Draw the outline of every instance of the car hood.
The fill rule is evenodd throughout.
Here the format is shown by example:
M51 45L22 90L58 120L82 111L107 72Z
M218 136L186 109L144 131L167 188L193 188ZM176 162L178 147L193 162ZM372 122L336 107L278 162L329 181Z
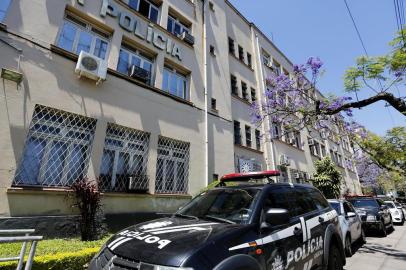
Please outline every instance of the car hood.
M143 223L133 226L127 228L113 236L106 244L107 248L114 254L121 257L135 261L140 261L153 264L176 266L180 266L186 258L203 247L214 243L219 236L223 236L241 228L244 225L221 223L215 221L201 220L196 220L172 217L173 218L165 218Z
M377 215L379 213L380 209L376 207L364 207L360 208L356 208L356 210L358 213L361 212L365 212L367 216L368 215Z

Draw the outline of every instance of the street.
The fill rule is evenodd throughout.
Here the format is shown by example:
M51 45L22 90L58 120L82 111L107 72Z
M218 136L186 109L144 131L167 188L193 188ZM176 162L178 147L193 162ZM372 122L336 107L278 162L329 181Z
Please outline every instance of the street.
M382 238L373 234L368 234L367 243L356 251L354 255L350 258L347 258L347 265L345 266L345 270L358 270L362 269L369 270L402 270L406 269L406 225L404 226L395 226L395 231L391 232L386 238Z

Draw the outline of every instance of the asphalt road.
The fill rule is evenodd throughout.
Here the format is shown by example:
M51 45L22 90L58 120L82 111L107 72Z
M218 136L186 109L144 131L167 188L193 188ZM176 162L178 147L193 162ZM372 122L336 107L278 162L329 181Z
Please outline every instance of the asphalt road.
M344 269L347 270L406 270L406 222L404 226L394 226L396 230L392 232L385 238L384 238L371 234L367 234L367 243L361 247L354 247L357 251L351 258L347 258L347 263Z

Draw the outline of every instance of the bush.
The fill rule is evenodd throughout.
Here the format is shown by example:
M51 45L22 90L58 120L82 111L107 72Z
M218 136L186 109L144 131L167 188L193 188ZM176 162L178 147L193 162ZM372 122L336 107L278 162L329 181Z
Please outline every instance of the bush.
M91 248L87 248L79 251L74 252L56 253L58 254L49 255L35 256L32 268L34 270L83 270L85 265L87 264L98 251L100 247L95 247ZM16 269L17 263L16 261L14 262L6 262L0 263L0 269L5 270L12 270ZM28 258L26 256L25 260Z
M318 188L323 194L326 198L330 199L339 197L340 193L342 176L340 172L336 167L334 163L329 157L322 158L324 159L319 160L314 163L316 171L313 176L312 182L314 186Z

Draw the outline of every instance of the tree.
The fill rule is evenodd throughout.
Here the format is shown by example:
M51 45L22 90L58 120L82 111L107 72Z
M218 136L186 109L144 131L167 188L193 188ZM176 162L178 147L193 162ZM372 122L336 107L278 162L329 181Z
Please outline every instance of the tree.
M328 157L316 161L314 165L316 170L312 180L314 186L318 188L322 192L326 198L338 198L340 194L342 176L331 159Z
M316 86L320 76L323 63L318 57L310 57L305 64L295 65L292 76L274 73L267 79L267 88L265 92L265 100L261 103L254 103L251 110L252 122L258 124L268 121L278 124L283 124L286 132L307 128L311 132L321 132L332 136L346 132L350 137L357 136L364 137L366 133L363 127L351 119L353 109L364 107L383 100L406 117L406 97L396 97L393 93L393 88L404 85L406 71L406 47L400 35L406 35L406 29L392 41L393 50L388 55L377 57L369 57L363 56L358 59L355 66L348 69L344 79L344 90L349 94L354 95L356 100L350 96L342 96L338 97L333 95L323 96L318 92ZM369 95L366 99L359 100L357 95L361 91ZM378 89L373 87L376 81L379 85Z

